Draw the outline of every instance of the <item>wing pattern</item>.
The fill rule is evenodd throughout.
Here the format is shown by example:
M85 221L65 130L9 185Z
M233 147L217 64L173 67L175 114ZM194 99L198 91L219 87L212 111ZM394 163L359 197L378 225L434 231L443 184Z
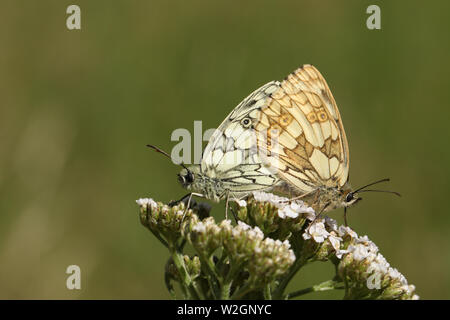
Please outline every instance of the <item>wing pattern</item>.
M269 188L275 184L278 180L261 162L258 154L257 147L256 133L252 126L252 121L257 119L248 117L252 111L258 111L267 104L267 101L272 93L279 89L280 83L273 81L264 85L252 93L246 98L233 110L216 130L211 137L204 151L201 164L201 169L202 173L210 177L219 179L223 183L223 187L228 190L235 193L242 192L247 192Z
M258 134L258 147L266 152L267 156L262 159L270 163L281 179L296 187L302 193L312 191L319 186L336 187L341 187L348 181L349 159L348 145L340 115L337 106L330 90L324 78L316 68L310 65L305 65L289 75L281 84L278 90L271 95L265 107L261 108L256 126Z

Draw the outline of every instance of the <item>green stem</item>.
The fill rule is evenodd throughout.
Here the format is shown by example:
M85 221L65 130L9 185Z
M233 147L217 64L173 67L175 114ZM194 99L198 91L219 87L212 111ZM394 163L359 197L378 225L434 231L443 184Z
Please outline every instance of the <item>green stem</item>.
M264 288L264 299L267 300L272 300L271 288L270 284L267 284Z
M233 261L230 261L230 269L229 269L227 274L221 282L220 280L221 288L221 298L222 300L226 300L230 299L230 296L231 286L235 278L236 274L239 270L240 269L240 265Z
M298 259L291 268L287 276L283 278L283 279L276 289L274 293L274 298L277 299L284 299L283 295L286 288L288 284L294 276L300 269L304 264L304 262L302 259Z
M232 295L231 300L237 300L242 299L242 297L253 289L253 288L250 283L247 283L243 286L236 292Z
M159 234L159 233L153 230L149 227L148 228L157 239L167 248L169 248L169 246L167 242L167 241L164 240Z
M200 286L199 288L199 284L195 281L192 282L192 287L194 288L195 292L199 299L204 300L205 300L205 297L201 288Z
M317 285L293 292L287 295L287 299L291 299L308 293L315 292L325 291L337 289L343 289L342 284L340 281L328 280Z
M230 296L230 292L232 283L232 281L224 283L221 286L220 295L220 299L223 300L229 300Z
M165 272L164 278L166 286L166 287L174 300L176 300L176 294L174 289L171 283L171 279L169 274L167 273L169 272Z
M219 291L219 286L217 282L219 278L216 272L214 264L211 258L212 257L207 257L199 251L196 252L198 252L201 263L202 269L205 271L210 288L213 295L215 299L217 299Z
M170 249L174 263L180 275L182 281L181 286L185 294L186 295L188 295L192 281L192 280L186 269L183 258L182 254L180 254L177 250L172 247L174 246L170 246L169 250ZM186 296L186 298L189 298L189 296Z
M345 269L343 279L345 291L343 300L347 300L349 296L350 289L348 284L347 273Z

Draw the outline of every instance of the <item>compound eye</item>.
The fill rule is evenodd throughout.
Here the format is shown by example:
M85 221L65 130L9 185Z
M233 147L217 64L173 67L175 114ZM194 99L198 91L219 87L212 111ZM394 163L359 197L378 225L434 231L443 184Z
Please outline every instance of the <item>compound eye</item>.
M184 184L185 183L185 179L184 176L183 176L179 174L178 175L178 179L181 184Z
M249 128L251 125L252 124L251 119L246 117L247 118L243 118L241 121L242 126L246 128Z
M353 200L353 193L351 192L349 192L346 197L346 202L349 202Z
M192 183L194 181L194 177L193 173L189 171L186 176L186 179L188 183Z

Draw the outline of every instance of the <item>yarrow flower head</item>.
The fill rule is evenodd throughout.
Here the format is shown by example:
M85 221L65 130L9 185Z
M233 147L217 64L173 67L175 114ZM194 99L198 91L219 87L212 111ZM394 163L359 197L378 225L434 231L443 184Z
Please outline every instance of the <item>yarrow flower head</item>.
M281 240L285 240L298 233L308 221L314 220L315 216L314 210L301 201L290 201L286 198L263 192L254 192L252 197L246 200L246 206L240 206L236 208L238 220L259 227L264 234L269 234L273 237Z
M141 198L137 200L136 199L136 203L140 206L142 210L147 210L148 208L155 209L157 208L157 204L153 199L149 198Z
M166 246L174 244L182 238L181 231L182 233L183 223L190 218L193 213L192 210L186 210L184 203L180 202L180 203L171 207L163 203L157 202L150 198L142 198L135 201L140 207L140 213L141 223L150 229L159 240Z
M264 233L257 227L253 227L239 220L236 226L233 227L230 220L223 220L220 224L216 224L213 217L209 217L202 221L194 216L190 221L190 227L186 229L188 239L200 256L209 257L219 248L223 248L224 252L230 259L230 263L240 266L239 270L248 272L249 281L254 287L258 287L267 283L286 272L296 259L288 241L282 241L269 238L265 238Z
M326 240L328 241L334 249L334 253L337 259L338 274L348 285L347 297L356 298L399 299L419 299L415 292L415 287L408 284L405 277L399 273L397 269L393 269L379 251L378 247L366 236L359 236L355 231L348 227L344 226L337 227L335 221L326 217L326 224L319 220L310 225L303 235L305 239L312 239L320 244ZM360 282L365 281L365 289L361 289ZM325 224L329 230L324 230Z
M290 201L288 198L278 196L270 193L260 192L253 192L253 196L256 201L263 202L267 202L278 208L278 216L283 219L286 218L296 218L300 215L304 215L308 219L312 221L315 217L315 213L313 209L307 206L303 201L299 200Z
M209 256L217 249L222 246L221 228L215 222L213 217L209 217L201 221L197 216L193 216L190 222L190 229L186 229L188 230L186 236L193 246L200 252L206 256Z
M171 283L178 282L181 286L185 297L197 299L237 299L241 298L250 299L273 298L284 299L292 295L283 293L288 282L303 265L316 261L330 261L336 266L336 277L312 288L318 291L336 288L345 288L344 299L419 299L414 288L398 270L390 266L377 247L367 236L360 236L348 226L339 226L335 220L325 216L316 216L314 210L301 201L290 201L286 198L263 192L256 192L246 200L231 201L235 209L233 212L237 220L235 224L230 220L223 220L218 223L208 214L200 214L201 203L188 210L182 202L172 206L165 205L150 198L143 198L136 201L140 208L141 222L171 251L171 257L166 265L166 284L169 291L175 298L175 291ZM195 251L194 255L187 255L182 252L186 243L190 244Z
M315 242L321 243L325 241L325 239L327 239L330 234L326 229L325 226L324 222L320 221L311 224L307 229L303 235L303 238L306 240L313 238Z

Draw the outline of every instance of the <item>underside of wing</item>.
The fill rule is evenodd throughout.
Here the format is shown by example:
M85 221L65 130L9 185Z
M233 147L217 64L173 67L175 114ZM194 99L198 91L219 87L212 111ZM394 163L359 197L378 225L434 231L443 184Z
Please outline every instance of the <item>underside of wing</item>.
M278 178L265 168L260 162L256 164L241 164L225 172L222 172L220 179L222 182L224 188L234 193L255 191L260 190L269 189L275 186L278 182Z
M279 89L281 83L274 81L264 85L252 93L235 108L215 131L211 137L204 151L201 164L201 171L205 174L212 178L216 178L222 182L224 189L228 190L235 194L242 192L248 192L266 189L275 184L278 179L268 170L262 165L258 154L256 133L252 126L252 121L256 119L257 115L251 112L259 112L261 107L267 105L267 101L270 97L272 93ZM252 114L253 118L249 118L249 114ZM248 122L243 122L244 118Z
M281 84L278 90L272 94L265 107L261 108L256 127L259 149L265 150L266 156L263 160L270 163L280 177L294 186L302 193L316 189L318 186L337 187L343 186L348 181L349 159L348 145L340 115L337 106L330 90L324 78L316 68L310 65L305 65L288 76Z
M260 162L256 153L256 136L255 132L251 127L251 122L248 126L242 125L242 119L254 110L259 110L262 106L267 104L267 101L272 93L279 89L280 83L274 81L266 84L253 92L246 98L234 109L214 132L208 142L203 154L201 165L202 172L207 173L212 171L219 172L225 172L233 168L242 164L259 164Z

